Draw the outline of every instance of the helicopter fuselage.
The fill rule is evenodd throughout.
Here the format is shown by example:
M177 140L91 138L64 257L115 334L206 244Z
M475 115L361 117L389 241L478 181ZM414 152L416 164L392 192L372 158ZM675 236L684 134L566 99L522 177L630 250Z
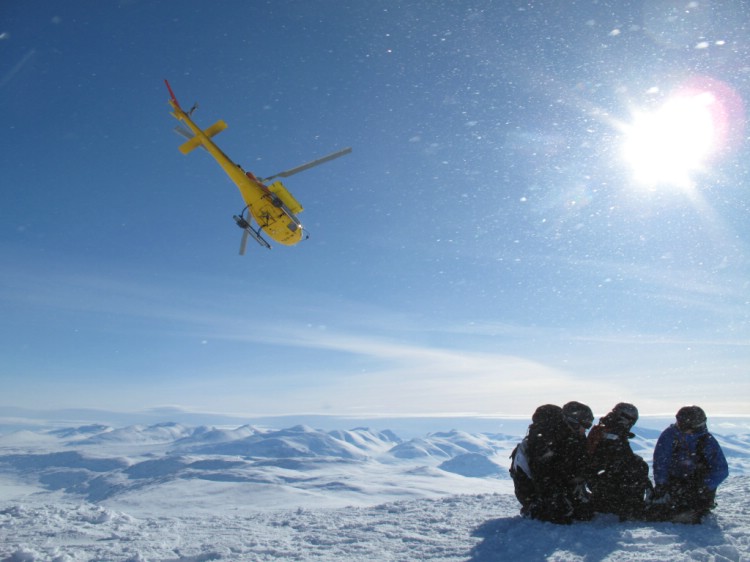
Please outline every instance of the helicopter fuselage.
M246 172L241 166L233 162L210 138L228 127L222 119L204 131L194 123L189 114L182 110L174 96L168 101L173 109L172 115L190 129L193 137L180 146L180 151L186 154L201 145L215 160L238 188L247 206L248 211L261 230L278 243L291 246L302 240L305 235L303 226L295 214L303 209L279 181L268 187L250 172Z

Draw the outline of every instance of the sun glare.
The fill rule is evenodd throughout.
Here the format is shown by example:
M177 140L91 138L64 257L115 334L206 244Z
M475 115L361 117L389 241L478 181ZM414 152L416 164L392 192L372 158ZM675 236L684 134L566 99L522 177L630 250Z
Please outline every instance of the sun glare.
M672 97L655 111L634 113L632 124L625 126L625 137L622 149L624 160L628 163L637 182L650 187L669 186L688 188L692 186L694 173L702 170L717 148L717 133L713 107L716 102L714 95L708 91L689 95Z

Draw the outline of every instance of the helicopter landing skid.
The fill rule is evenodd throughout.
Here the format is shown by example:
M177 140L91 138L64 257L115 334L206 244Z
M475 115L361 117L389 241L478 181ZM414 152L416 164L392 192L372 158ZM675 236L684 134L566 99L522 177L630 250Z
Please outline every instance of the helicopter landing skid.
M271 245L260 235L260 227L258 230L254 229L250 223L244 218L234 214L233 218L237 224L243 231L243 235L241 241L239 254L244 255L245 253L248 236L250 236L260 245L268 249L271 249Z

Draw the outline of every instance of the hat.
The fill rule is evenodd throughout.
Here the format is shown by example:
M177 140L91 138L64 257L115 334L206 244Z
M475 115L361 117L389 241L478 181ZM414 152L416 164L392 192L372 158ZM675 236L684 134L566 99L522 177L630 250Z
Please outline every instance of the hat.
M638 409L632 404L628 403L618 403L612 410L612 412L617 419L622 421L629 428L633 426L637 421L639 417Z
M591 427L594 417L592 410L586 405L576 401L572 401L565 404L562 409L563 416L564 416L567 423L576 429L581 425L587 429Z
M562 413L562 410L558 405L547 404L538 407L535 411L532 417L532 422L537 424L547 422L554 420L559 420Z
M684 406L677 412L676 417L677 427L682 431L692 431L704 429L706 425L707 418L705 413L699 406Z

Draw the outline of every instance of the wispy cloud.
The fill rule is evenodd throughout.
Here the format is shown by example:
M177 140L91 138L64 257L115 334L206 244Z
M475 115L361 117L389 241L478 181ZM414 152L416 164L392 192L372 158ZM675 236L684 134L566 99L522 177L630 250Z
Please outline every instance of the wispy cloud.
M20 61L13 66L0 80L0 89L4 88L21 70L35 55L35 50L31 49L22 57Z
M499 353L485 353L395 341L375 336L346 334L328 329L298 329L287 327L275 338L268 334L260 337L270 342L330 352L334 366L338 354L358 356L362 368L357 372L331 370L319 384L304 388L292 401L298 404L303 401L308 408L319 409L322 404L343 412L404 414L413 413L468 412L486 414L528 414L541 401L570 400L575 396L590 395L612 388L611 383L577 379L573 374L527 358ZM257 336L248 338L257 342ZM244 336L233 335L238 340Z
M641 401L651 412L663 413L696 396L711 404L731 403L732 413L743 413L740 402L730 398L742 394L738 374L739 357L710 357L702 362L684 352L693 345L734 345L744 357L748 346L739 336L728 340L621 331L597 332L590 328L567 326L563 329L541 325L462 319L440 320L331 296L265 291L263 299L249 296L245 285L221 279L192 277L190 287L181 286L179 276L154 283L126 272L106 274L69 270L46 276L16 268L5 277L0 292L3 308L17 307L16 316L35 310L50 320L69 313L80 323L88 319L100 330L115 330L126 336L149 339L158 354L160 342L171 348L186 340L223 344L202 346L200 353L185 348L167 368L174 372L157 372L148 383L148 398L153 404L176 402L195 408L264 414L285 413L419 414L468 413L487 415L529 415L539 403L581 400L602 412L621 400ZM133 388L133 379L108 381L107 394L145 406L143 388ZM104 399L86 382L69 382L94 404ZM712 382L709 369L726 374L735 390L728 392Z

